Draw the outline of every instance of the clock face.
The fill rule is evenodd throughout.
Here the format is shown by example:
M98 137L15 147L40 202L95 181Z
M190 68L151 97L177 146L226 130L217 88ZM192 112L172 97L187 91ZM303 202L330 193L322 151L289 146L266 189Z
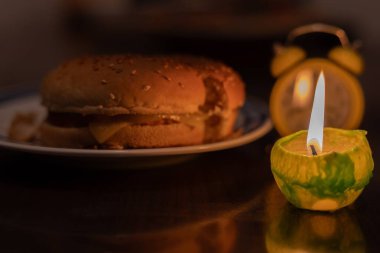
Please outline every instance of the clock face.
M315 88L320 71L323 70L325 75L325 93L326 100L325 103L325 127L332 127L348 129L356 128L360 123L362 117L364 106L363 94L360 85L355 77L328 60L322 59L312 59L306 61L293 70L283 75L276 83L272 92L270 104L271 113L274 124L277 129L283 136L299 130L308 129L312 106Z

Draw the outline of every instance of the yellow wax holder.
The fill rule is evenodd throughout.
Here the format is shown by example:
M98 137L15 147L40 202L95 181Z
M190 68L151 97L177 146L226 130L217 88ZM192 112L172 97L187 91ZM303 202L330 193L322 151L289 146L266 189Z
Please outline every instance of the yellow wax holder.
M313 155L305 148L307 135L307 131L303 130L282 138L276 142L271 152L271 169L278 186L290 203L299 208L312 210L325 211L333 211L352 204L360 194L371 178L374 165L372 157L372 153L366 137L366 131L360 130L346 130L331 128L324 128L324 133L323 152Z

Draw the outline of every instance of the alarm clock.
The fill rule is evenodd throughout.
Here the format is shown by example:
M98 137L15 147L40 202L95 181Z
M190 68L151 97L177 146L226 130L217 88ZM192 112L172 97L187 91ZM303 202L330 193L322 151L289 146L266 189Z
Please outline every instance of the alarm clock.
M277 48L275 55L271 63L271 73L277 80L274 85L271 92L269 107L273 123L278 132L282 135L286 135L304 129L308 129L317 77L321 70L324 70L326 85L325 126L346 129L355 129L360 125L364 111L364 97L361 85L357 78L363 71L364 65L363 59L356 50L350 43L344 30L334 26L323 24L312 24L299 27L290 32L285 45ZM298 46L293 43L296 38L302 35L306 35L312 33L326 33L336 36L339 40L339 45L329 50L325 56L312 57L308 56L306 50Z

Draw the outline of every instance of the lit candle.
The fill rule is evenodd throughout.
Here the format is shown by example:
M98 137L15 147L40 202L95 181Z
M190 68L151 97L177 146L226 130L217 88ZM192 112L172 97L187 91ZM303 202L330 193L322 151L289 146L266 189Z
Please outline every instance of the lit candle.
M322 72L318 79L309 126L309 131L303 130L281 138L275 144L271 153L271 167L276 183L289 202L300 208L324 211L333 211L353 203L360 194L371 178L374 164L370 147L366 138L366 131L360 130L347 130L331 128L324 128L325 80Z
M307 148L310 149L310 153L317 156L317 152L322 152L323 144L323 133L324 121L325 99L325 81L324 74L322 71L319 77L316 88L314 97L313 104L309 126L307 137Z

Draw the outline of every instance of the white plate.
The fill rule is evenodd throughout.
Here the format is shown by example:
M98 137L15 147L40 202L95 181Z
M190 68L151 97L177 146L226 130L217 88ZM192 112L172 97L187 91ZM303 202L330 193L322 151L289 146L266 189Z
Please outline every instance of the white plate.
M267 133L272 129L272 124L269 118L267 107L265 103L257 99L251 97L247 99L246 103L240 114L236 125L236 129L243 129L243 134L239 136L218 142L206 144L180 147L157 148L141 149L111 150L75 149L65 148L57 148L49 147L28 143L20 143L12 141L7 138L7 132L13 117L18 112L36 112L40 121L44 119L46 112L39 102L39 96L35 93L24 94L26 93L11 96L2 94L2 99L0 96L0 147L8 149L40 154L66 156L81 157L139 157L180 155L195 154L232 148L249 143L261 137Z

